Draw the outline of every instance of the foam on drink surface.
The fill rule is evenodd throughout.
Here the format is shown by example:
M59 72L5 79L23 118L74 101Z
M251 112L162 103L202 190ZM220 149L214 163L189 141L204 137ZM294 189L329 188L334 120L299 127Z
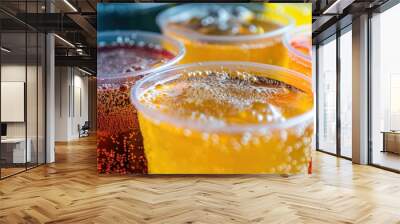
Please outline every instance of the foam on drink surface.
M98 72L100 75L100 77L116 77L124 75L127 73L137 72L143 70L151 68L156 67L163 64L168 60L174 57L174 55L157 45L150 45L142 43L136 44L121 44L123 45L114 44L114 46L101 47L98 51Z
M304 92L292 86L276 80L243 72L213 71L195 71L179 74L179 78L166 82L157 84L149 88L141 95L140 100L148 106L161 112L182 120L191 120L214 126L223 126L229 124L265 124L282 122L288 119L304 113L312 108L312 98Z
M192 17L184 20L172 22L168 25L191 32L195 32L207 35L219 35L230 36L249 35L260 34L275 30L281 26L279 24L265 20L262 15L255 12L242 6L238 6L234 7L230 7L224 8L220 7L214 8L210 8L207 10L200 10L192 15Z

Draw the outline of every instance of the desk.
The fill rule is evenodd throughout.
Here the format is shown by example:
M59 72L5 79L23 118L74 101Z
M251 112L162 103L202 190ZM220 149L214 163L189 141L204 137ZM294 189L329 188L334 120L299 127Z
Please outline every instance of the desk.
M383 133L383 152L390 152L398 154L400 154L400 131L387 131L383 132L380 133Z
M26 149L26 153L25 150L25 138L7 138L5 139L1 139L1 157L6 160L6 163L12 163L16 164L21 163L31 162L31 143L32 145L31 139L28 138L26 142L28 143Z

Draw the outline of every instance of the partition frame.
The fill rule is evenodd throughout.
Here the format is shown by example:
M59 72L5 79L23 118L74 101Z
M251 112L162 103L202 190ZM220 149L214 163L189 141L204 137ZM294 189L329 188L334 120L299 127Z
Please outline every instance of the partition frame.
M334 153L325 150L320 148L319 139L319 107L317 106L315 107L316 119L316 151L321 152L348 160L352 161L352 158L342 155L341 151L341 127L340 106L341 102L340 91L341 72L340 43L340 37L345 33L352 30L348 28L353 24L350 24L340 29L337 26L337 32L327 37L316 44L316 69L315 73L316 77L316 90L318 90L320 82L319 68L320 64L319 57L319 53L318 49L319 49L322 42L326 41L331 38L333 39L328 41L336 41L336 61L335 59L336 67L336 116L336 152ZM316 104L319 105L320 103L319 91L316 91ZM332 38L333 35L336 38Z

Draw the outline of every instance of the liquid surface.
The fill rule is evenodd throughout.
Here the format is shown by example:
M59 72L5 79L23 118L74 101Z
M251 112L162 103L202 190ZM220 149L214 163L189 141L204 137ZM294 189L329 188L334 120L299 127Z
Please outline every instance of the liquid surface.
M175 28L184 30L187 32L195 32L206 35L236 36L243 35L247 35L262 34L280 28L279 24L265 20L262 15L258 15L254 12L244 7L237 6L239 7L221 8L215 9L211 8L207 11L199 15L194 16L187 20L174 22L169 24Z
M179 119L198 121L208 125L219 126L223 126L229 124L245 124L274 123L281 122L304 113L312 108L312 97L298 89L279 81L267 78L239 72L233 74L225 72L200 71L182 74L179 78L165 83L159 84L150 88L141 96L140 100L148 106Z
M98 73L100 77L114 77L123 76L127 73L139 71L159 66L163 64L174 57L174 55L168 51L163 49L159 46L152 46L152 47L145 45L140 46L136 45L127 45L125 46L99 47L98 51Z

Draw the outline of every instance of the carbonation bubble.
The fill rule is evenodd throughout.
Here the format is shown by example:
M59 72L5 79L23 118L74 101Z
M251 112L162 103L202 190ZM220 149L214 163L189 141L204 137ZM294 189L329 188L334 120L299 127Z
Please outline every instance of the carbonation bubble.
M150 87L141 96L140 100L152 107L151 105L160 105L160 112L165 113L176 118L195 121L210 126L215 126L222 127L231 124L263 124L278 123L299 115L308 110L310 105L308 103L309 95L296 88L279 81L259 76L244 72L228 72L223 70L215 71L197 71L182 73L178 78L160 83ZM286 140L288 134L284 130L279 134L282 141ZM262 134L267 134L267 131L262 131Z
M134 73L158 66L175 57L172 53L159 46L152 44L147 46L143 41L139 47L133 39L133 34L131 38L118 36L115 41L110 43L103 42L99 45L98 52L98 76L100 79L105 78L110 78L97 83L97 120L98 140L97 144L98 160L98 169L99 173L109 173L118 172L122 174L129 173L148 173L147 159L144 153L142 136L139 130L137 112L133 106L130 97L130 92L131 88L141 76L126 73ZM145 93L145 97L152 101L156 99L155 91L150 91ZM159 104L152 104L151 107L157 110L163 110L165 105ZM129 79L121 79L119 78L129 76ZM153 123L158 124L158 120L153 120Z
M192 14L188 19L170 22L169 26L183 30L189 30L192 32L196 32L207 35L224 35L233 36L259 34L266 33L270 31L278 29L282 25L271 21L266 20L260 13L242 6L235 6L233 7L228 7L224 8L220 7L212 7L199 9L198 14Z

